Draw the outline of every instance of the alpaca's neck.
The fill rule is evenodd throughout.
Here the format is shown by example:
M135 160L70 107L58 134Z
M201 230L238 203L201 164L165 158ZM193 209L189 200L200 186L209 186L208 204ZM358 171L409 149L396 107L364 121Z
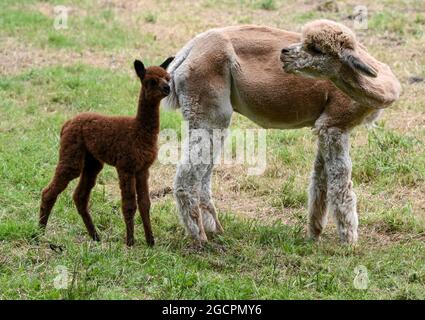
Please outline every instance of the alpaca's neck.
M138 104L138 109L136 119L143 133L158 134L159 130L160 122L160 109L159 111L160 100L156 99L156 101L148 98L146 90L142 89L140 94Z
M363 105L375 108L383 108L387 107L392 103L399 98L401 88L396 78L387 78L378 76L377 78L371 78L361 75L354 75L356 76L342 77L335 82L335 85L355 101Z
M346 67L342 69L337 79L333 81L336 86L354 100L362 105L374 108L384 108L388 106L399 98L401 91L401 87L399 82L389 67L389 66L377 60L371 56L366 51L359 49L360 55L363 61L377 70L377 77L368 77L357 72L353 72L351 68Z

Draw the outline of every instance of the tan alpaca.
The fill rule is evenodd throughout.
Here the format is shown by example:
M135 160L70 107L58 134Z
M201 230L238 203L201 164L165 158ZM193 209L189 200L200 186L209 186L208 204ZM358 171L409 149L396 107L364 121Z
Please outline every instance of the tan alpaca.
M166 101L171 108L181 107L183 115L189 126L189 138L183 160L178 166L175 179L174 192L181 219L190 235L198 241L208 241L205 231L223 232L211 199L211 178L214 156L211 163L193 163L190 157L200 149L202 141L191 138L191 133L201 128L207 131L213 144L213 129L228 129L233 111L244 115L265 128L291 129L311 126L318 135L318 149L310 184L308 232L311 238L318 240L326 223L328 210L335 215L341 242L356 243L358 223L356 201L351 182L351 161L349 155L349 129L367 120L374 119L380 112L380 108L386 107L399 97L400 85L387 66L371 57L356 40L353 33L347 27L328 21L320 21L306 26L302 34L260 26L238 26L210 30L195 37L178 53L168 70L172 76L171 93ZM310 77L295 75L288 72L305 74ZM214 145L215 157L220 150ZM282 60L287 71L283 70Z

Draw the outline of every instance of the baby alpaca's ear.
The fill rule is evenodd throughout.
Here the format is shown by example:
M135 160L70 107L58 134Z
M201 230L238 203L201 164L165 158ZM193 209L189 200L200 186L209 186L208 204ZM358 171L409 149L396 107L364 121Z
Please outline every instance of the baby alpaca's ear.
M146 73L146 70L144 64L139 60L135 60L134 63L134 67L137 75L142 81Z
M174 56L172 56L168 58L159 66L162 68L166 70L170 63L174 60Z

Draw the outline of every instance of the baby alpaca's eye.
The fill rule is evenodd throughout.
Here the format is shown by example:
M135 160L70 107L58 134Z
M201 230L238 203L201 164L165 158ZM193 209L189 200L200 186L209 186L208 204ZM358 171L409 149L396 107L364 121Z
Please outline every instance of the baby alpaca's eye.
M149 79L147 84L152 87L157 85L157 80L153 79Z

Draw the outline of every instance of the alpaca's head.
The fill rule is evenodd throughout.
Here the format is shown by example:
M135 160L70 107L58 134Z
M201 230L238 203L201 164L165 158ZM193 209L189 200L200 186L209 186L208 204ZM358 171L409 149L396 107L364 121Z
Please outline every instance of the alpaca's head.
M377 71L363 60L359 54L359 45L354 34L350 29L343 25L329 20L322 19L311 22L305 25L302 31L301 42L282 49L280 60L283 62L283 67L286 72L305 75L318 78L334 79L339 77L342 72L358 73L370 77L377 77Z
M156 100L161 99L169 95L170 89L169 82L171 78L166 69L175 57L169 57L159 66L153 66L146 68L143 63L139 60L134 60L134 66L136 73L140 80L142 84L142 90L144 90L147 98Z

